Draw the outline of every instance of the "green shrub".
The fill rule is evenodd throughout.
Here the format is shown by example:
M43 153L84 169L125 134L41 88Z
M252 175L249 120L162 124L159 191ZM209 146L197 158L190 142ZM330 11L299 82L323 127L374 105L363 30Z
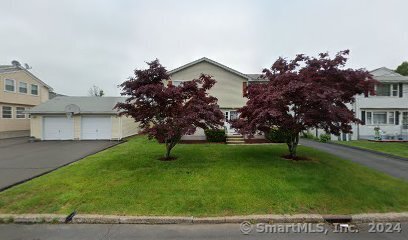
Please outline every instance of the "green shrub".
M224 142L226 141L226 137L225 130L223 129L206 129L205 132L206 138L208 142Z
M287 134L283 131L278 128L274 128L265 134L265 138L272 142L277 143L285 143L287 138Z
M302 132L302 138L311 139L316 139L315 135L311 133L308 131L304 132Z
M330 141L331 139L331 135L329 134L321 134L319 137L319 141L325 143Z

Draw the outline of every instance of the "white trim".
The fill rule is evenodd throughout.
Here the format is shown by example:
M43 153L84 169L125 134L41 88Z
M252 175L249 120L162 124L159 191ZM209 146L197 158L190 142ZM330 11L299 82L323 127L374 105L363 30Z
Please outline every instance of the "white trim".
M203 62L207 62L214 65L219 67L225 70L235 74L244 78L248 80L249 82L250 78L249 76L231 68L224 65L208 58L204 57L186 64L174 69L167 72L169 75L173 75L173 74L189 67L197 64Z
M4 88L3 88L5 92L14 93L16 93L16 90L17 86L16 81L15 79L5 78L4 81ZM14 91L12 91L6 90L6 84L7 80L13 81L14 89Z

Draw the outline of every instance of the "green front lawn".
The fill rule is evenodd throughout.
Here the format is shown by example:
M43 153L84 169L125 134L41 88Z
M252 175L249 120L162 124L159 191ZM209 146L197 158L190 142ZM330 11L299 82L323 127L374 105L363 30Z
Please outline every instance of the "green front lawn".
M401 143L395 142L375 142L364 140L355 140L351 141L338 141L336 142L342 144L367 149L382 152L394 155L408 158L408 143L400 142Z
M286 145L239 145L233 146L221 144L191 144L177 145L173 153L179 159L165 162L156 160L164 154L164 146L148 140L144 137L135 137L128 142L91 156L83 160L46 175L0 193L0 213L69 213L74 210L84 213L140 215L171 215L202 216L283 213L352 213L369 212L408 211L408 183L364 167L303 146L299 146L299 154L308 157L313 161L290 161L279 157L287 153Z

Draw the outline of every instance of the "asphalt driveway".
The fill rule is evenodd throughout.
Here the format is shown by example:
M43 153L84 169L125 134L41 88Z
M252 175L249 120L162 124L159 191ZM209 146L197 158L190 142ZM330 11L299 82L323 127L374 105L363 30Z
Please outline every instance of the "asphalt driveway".
M0 191L5 189L17 183L23 182L39 175L46 173L55 169L112 146L119 143L116 141L55 141L29 142L27 138L18 138L14 139L4 139L0 140Z
M350 160L380 171L395 177L404 179L408 180L408 161L369 152L361 150L355 149L340 145L336 144L322 143L314 141L302 139L300 143L305 146L311 147L341 157L341 158Z

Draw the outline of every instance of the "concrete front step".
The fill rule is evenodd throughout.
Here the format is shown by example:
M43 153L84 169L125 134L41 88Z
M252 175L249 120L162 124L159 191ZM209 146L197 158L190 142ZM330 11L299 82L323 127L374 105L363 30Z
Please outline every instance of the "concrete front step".
M244 138L241 136L233 137L227 136L226 143L229 144L244 144L245 142Z
M243 136L239 135L227 135L227 138L245 138Z

